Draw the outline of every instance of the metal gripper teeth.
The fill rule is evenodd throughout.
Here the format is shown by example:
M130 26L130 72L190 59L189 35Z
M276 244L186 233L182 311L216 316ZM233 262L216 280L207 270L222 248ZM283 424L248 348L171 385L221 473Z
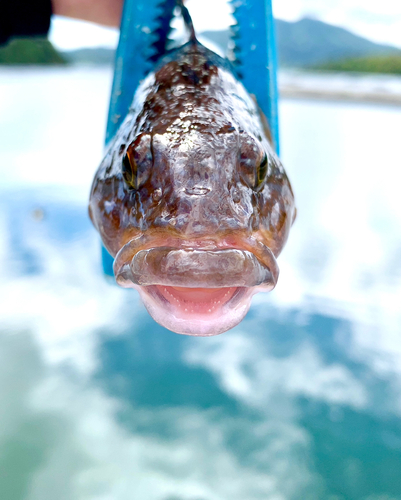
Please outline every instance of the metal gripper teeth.
M241 65L241 27L240 22L242 17L238 9L242 4L242 0L229 0L229 4L231 4L232 8L232 15L235 19L236 23L228 27L231 35L228 54L228 58L235 68L238 70Z
M160 13L155 20L157 26L154 32L156 39L151 45L152 53L149 58L150 61L155 62L162 56L164 55L168 47L170 41L169 36L172 30L170 24L174 14L174 10L177 4L176 0L163 0L158 4L157 8Z

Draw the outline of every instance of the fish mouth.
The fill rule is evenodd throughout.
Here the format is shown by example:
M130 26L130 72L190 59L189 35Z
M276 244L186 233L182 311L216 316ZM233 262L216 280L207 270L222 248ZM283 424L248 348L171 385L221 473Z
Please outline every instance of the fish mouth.
M258 253L251 250L249 241L240 248L227 247L221 244L217 247L212 244L205 245L200 242L192 242L192 246L186 245L183 249L176 241L174 246L149 246L145 248L137 242L131 242L120 250L115 259L114 268L117 283L121 286L137 289L150 315L163 326L177 333L200 336L218 335L237 325L246 314L250 306L252 296L259 291L270 291L275 287L278 277L278 268L276 260L271 250L252 241Z

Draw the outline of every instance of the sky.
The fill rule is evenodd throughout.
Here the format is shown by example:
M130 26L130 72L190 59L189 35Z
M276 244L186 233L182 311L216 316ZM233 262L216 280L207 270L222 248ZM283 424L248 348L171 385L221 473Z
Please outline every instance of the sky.
M295 21L306 16L313 17L329 23L344 27L355 33L374 41L401 47L401 2L396 0L276 0L273 4L275 16L288 21ZM118 41L118 30L104 28L88 23L55 17L52 23L50 39L57 47L64 50L94 46L115 47ZM199 32L209 29L217 30L226 28L232 21L230 14L230 8L225 0L188 0L187 5L194 19L195 28Z

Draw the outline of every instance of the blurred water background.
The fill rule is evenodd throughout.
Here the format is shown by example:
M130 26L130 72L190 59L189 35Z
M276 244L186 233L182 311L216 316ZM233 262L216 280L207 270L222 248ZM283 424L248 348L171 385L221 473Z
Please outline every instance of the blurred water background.
M134 291L123 290L106 281L101 273L99 238L87 216L87 200L92 177L101 157L112 72L111 68L54 68L44 69L0 68L0 498L6 500L339 500L401 500L401 254L400 151L401 107L364 103L284 98L280 103L282 158L295 190L299 214L279 263L282 273L275 291L257 296L246 319L233 330L213 338L193 338L174 334L158 326L147 314Z

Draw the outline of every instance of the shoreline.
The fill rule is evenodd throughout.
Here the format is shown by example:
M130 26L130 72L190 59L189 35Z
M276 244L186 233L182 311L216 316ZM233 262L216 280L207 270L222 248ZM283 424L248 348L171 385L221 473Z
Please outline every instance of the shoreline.
M344 90L329 90L310 88L304 88L293 86L288 86L279 86L279 95L281 98L292 99L307 99L331 101L337 101L354 102L378 104L401 106L401 94L392 94L376 92L358 92L360 93Z
M278 72L278 84L280 95L285 98L356 102L401 106L401 77L397 75L358 73L347 72L307 71L286 69Z
M401 77L394 75L315 71L308 71L285 69L278 72L278 88L280 97L286 99L300 99L323 101L334 101L374 104L401 107ZM72 73L83 74L88 72L94 74L108 74L111 83L113 75L113 65L75 64L63 66L45 65L24 65L18 66L0 65L0 73L18 82L21 76L25 78L30 75L37 75L41 73Z

